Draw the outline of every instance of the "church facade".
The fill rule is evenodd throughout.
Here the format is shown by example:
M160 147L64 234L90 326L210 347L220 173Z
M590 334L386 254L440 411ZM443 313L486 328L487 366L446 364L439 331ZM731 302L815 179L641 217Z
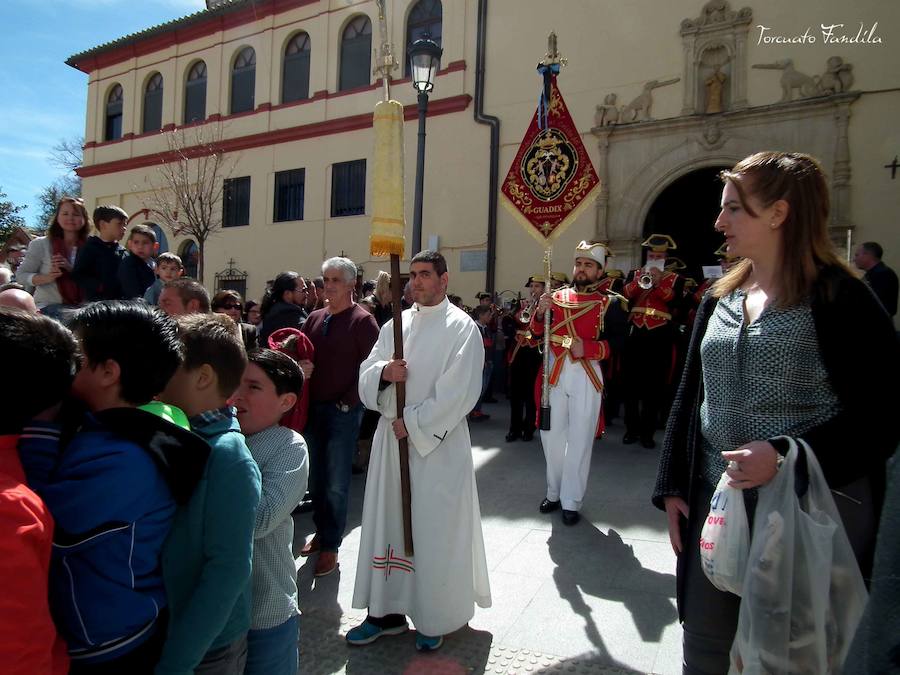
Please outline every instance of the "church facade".
M831 234L840 248L872 239L884 245L888 265L900 264L897 215L900 210L900 132L895 117L900 104L900 5L869 0L853 4L802 0L788 5L772 0L732 4L728 0L618 3L613 0L565 0L547 17L547 3L525 0L386 0L388 34L397 55L426 31L442 45L443 56L429 104L424 187L423 247L438 247L449 260L452 289L472 305L475 292L488 288L512 297L541 265L542 250L493 196L509 168L537 102L541 83L534 67L547 50L547 34L554 29L565 63L558 84L603 185L595 203L554 243L554 267L569 270L575 243L588 237L608 241L615 255L610 265L626 270L640 262L640 242L651 232L672 235L689 275L714 262L721 239L712 231L721 189L716 173L755 151L773 149L807 152L820 159L830 179L832 194ZM378 8L373 0L223 0L202 11L74 55L66 62L88 74L88 102L82 177L86 206L115 203L149 221L179 220L179 213L158 196L167 183L160 161L184 154L195 164L211 154L218 156L216 219L222 221L204 244L204 281L208 288L239 281L249 298L260 298L267 281L286 268L315 276L322 259L343 253L363 265L367 279L388 263L370 259L368 247L373 148L371 113L383 90L372 68L380 44ZM407 107L405 144L408 242L411 235L417 132L415 92L401 64L390 93ZM186 233L168 231L169 247L191 262L197 245Z

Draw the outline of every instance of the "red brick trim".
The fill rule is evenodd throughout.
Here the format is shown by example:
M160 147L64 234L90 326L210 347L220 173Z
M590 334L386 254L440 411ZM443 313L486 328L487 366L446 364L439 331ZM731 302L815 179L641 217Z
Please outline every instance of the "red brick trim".
M369 128L372 124L372 113L357 115L283 129L264 132L221 141L218 145L226 152L232 152L340 133ZM178 153L166 152L146 155L81 167L75 172L83 178L141 168L176 159ZM428 116L435 116L463 111L468 108L472 98L467 94L441 99L429 102ZM193 147L184 149L184 153L190 156L199 156L209 152L204 148ZM404 112L404 119L413 120L417 118L417 110L415 106L408 106Z

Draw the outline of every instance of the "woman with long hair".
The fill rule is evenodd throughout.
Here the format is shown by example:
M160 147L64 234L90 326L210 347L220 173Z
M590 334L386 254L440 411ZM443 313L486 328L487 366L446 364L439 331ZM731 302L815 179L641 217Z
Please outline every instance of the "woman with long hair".
M825 176L816 160L800 153L762 152L749 156L721 175L724 186L716 229L724 234L729 255L744 258L708 291L698 310L681 383L668 422L653 502L667 513L670 541L678 556L677 579L679 615L683 623L684 673L723 673L729 670L729 650L737 628L740 597L717 590L701 571L699 537L717 481L727 471L732 486L743 490L752 520L757 487L767 484L776 474L789 443L783 436L804 439L814 452L834 493L839 512L865 579L869 574L880 505L884 491L885 464L900 438L892 420L899 406L895 383L900 372L896 339L891 321L871 291L841 262L828 235L829 197ZM873 386L874 377L886 383L886 387Z
M277 276L271 286L266 291L260 307L261 320L260 327L260 345L266 348L268 338L275 330L288 327L300 329L305 321L307 314L303 307L306 297L306 285L304 280L298 273L291 271L284 271Z
M29 245L25 258L16 273L17 280L27 286L34 286L35 303L42 313L58 318L63 307L80 305L83 300L83 294L70 275L77 253L86 241L91 225L91 220L80 198L64 197L59 200L53 217L49 225L46 236L36 238Z
M390 274L384 271L380 271L377 276L374 290L371 295L366 298L371 304L373 308L372 312L379 326L383 326L388 320L392 318L392 307L391 278Z

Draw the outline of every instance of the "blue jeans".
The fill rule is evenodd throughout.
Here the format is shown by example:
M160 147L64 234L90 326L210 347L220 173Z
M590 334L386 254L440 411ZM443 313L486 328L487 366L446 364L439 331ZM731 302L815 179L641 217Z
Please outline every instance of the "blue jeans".
M248 645L246 666L243 675L296 675L298 671L299 652L298 647L300 628L300 616L295 616L280 625L268 629L250 630L247 636Z
M355 454L364 407L359 403L344 414L334 403L313 403L310 413L309 422L304 436L308 446L310 459L310 490L313 498L314 512L313 518L322 551L337 551L341 542L346 524L349 499L349 490L352 473L352 462Z

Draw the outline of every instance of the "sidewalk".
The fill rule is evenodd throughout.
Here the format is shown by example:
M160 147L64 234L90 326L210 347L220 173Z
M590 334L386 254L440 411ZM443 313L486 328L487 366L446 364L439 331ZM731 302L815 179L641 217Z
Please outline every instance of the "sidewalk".
M340 550L338 571L318 580L312 576L313 559L298 558L301 612L301 672L305 674L334 673L428 675L475 673L632 673L677 674L681 672L681 634L675 607L675 558L666 534L665 517L648 502L655 479L658 451L621 445L622 425L619 421L594 448L590 479L579 525L564 527L559 512L542 516L536 507L545 495L544 461L540 441L505 443L509 405L503 401L484 407L491 420L470 425L493 601L491 609L477 609L469 626L447 637L443 647L434 654L418 654L414 647L414 634L384 638L366 647L349 647L342 636L365 617L365 611L351 609L365 477L354 475L347 535ZM310 514L296 516L295 553L313 530Z

